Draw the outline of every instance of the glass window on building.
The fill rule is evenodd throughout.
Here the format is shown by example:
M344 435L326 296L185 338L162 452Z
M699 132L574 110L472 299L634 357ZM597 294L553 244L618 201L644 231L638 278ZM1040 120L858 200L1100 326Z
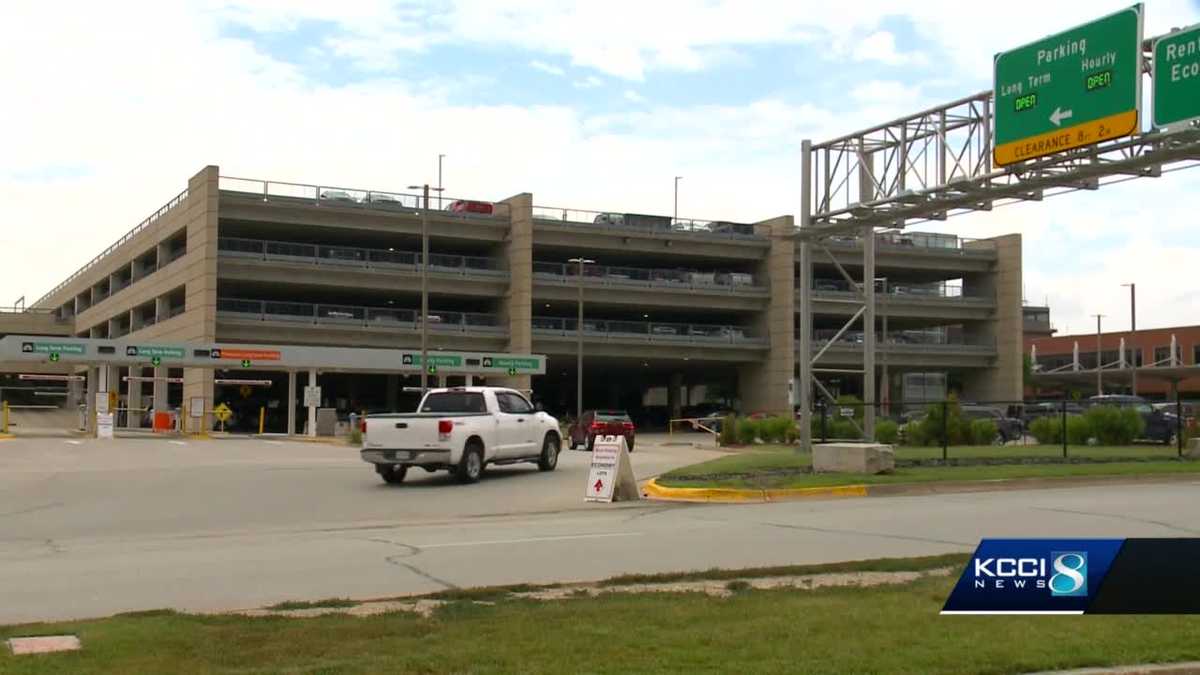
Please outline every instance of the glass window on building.
M1165 367L1170 365L1169 361L1170 357L1170 345L1154 347L1154 363L1151 365ZM1182 352L1182 345L1176 343L1176 361L1181 364L1183 363Z

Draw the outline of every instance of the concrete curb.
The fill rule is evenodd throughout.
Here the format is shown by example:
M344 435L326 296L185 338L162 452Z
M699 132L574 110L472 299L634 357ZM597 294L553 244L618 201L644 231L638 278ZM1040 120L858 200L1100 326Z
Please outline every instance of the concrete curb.
M4 433L0 433L0 441L8 440L12 440L15 438L12 434Z
M1055 478L1030 478L914 483L858 484L805 488L775 489L689 488L662 486L653 478L643 485L643 495L649 499L665 501L711 503L761 503L815 499L859 497L916 496L923 495L1080 487L1122 484L1145 484L1200 481L1200 473L1186 473L1134 476L1116 476L1104 477L1090 476Z
M686 488L662 486L654 479L650 479L643 487L643 492L646 497L657 500L708 503L712 502L725 503L758 503L818 498L865 497L869 494L867 485L846 485L821 487L762 490L758 489L712 488Z

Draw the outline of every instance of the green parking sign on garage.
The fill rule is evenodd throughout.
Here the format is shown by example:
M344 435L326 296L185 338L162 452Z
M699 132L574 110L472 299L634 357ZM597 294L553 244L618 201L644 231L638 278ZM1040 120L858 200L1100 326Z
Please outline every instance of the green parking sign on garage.
M1155 127L1167 127L1184 124L1200 118L1200 23L1161 37L1155 41L1153 51L1153 123Z

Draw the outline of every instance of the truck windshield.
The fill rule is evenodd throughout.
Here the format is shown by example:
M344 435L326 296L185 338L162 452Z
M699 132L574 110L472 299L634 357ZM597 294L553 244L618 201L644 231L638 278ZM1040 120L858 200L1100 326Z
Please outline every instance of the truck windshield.
M428 394L422 403L419 412L442 413L486 413L486 406L482 393L474 392L439 392Z

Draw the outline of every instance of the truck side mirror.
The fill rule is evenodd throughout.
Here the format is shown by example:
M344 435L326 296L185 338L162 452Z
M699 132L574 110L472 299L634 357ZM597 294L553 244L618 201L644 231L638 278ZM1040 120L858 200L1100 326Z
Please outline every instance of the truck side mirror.
M544 411L544 407L542 403L539 402L534 404L534 408L536 412L542 412Z

